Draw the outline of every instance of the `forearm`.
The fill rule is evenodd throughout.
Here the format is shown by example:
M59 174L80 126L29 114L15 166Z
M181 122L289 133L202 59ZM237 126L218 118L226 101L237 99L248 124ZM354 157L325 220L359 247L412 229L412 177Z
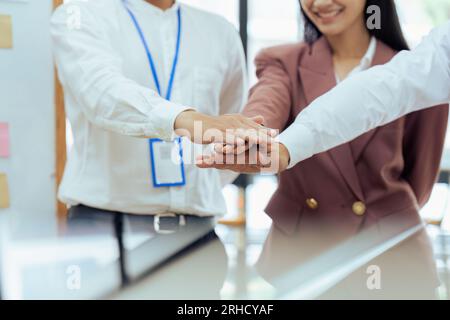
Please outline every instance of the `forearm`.
M83 90L78 91L77 97L85 115L93 124L104 129L126 135L138 137L153 138L160 138L164 140L169 140L173 138L175 125L175 121L181 112L193 109L183 105L175 104L161 98L149 89L142 87L135 83L131 83L127 81L118 80L105 87L104 93L97 96L91 91L96 89L94 85L85 91Z

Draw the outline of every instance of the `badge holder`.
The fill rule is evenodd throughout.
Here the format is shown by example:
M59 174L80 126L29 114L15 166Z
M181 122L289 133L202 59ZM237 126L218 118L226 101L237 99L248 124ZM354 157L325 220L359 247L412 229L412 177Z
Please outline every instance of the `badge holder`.
M160 139L149 139L152 179L153 185L155 188L179 186L184 186L186 182L183 158L181 137L169 142L167 142Z

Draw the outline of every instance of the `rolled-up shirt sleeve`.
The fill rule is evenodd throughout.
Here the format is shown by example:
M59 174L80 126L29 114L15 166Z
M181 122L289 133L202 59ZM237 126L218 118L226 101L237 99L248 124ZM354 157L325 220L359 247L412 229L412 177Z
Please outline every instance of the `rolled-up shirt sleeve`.
M51 32L53 43L53 49L59 77L65 91L75 99L90 122L102 128L125 135L140 137L153 137L168 140L172 139L174 135L174 123L177 116L182 112L193 108L168 101L159 96L157 92L143 86L125 76L122 70L122 59L109 42L105 27L83 3L76 3L80 10L81 24L78 28L69 28L67 22L69 17L66 5L60 6L55 12L51 21Z
M412 51L403 51L398 54L388 63L351 76L326 94L318 98L299 114L293 124L280 134L279 141L285 145L290 154L289 169L303 160L349 141L372 129L390 122L409 113L436 105L450 102L450 21L446 24L434 30ZM433 123L429 123L429 130L433 130Z

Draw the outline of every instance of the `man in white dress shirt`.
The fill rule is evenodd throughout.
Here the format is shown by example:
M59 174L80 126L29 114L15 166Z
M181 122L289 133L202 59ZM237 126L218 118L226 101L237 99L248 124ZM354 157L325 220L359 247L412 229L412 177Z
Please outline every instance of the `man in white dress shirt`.
M195 148L186 137L181 140L184 164L182 183L156 185L152 165L158 172L159 166L150 154L149 138L159 138L171 143L175 130L182 129L191 134L194 120L202 121L204 126L221 128L240 127L249 128L258 124L240 115L217 116L241 112L247 92L245 60L241 41L234 27L223 18L170 0L105 0L79 1L75 0L59 7L52 18L51 29L58 74L64 89L66 114L70 121L74 136L74 143L68 159L59 192L59 199L70 206L83 205L108 210L139 214L181 213L200 216L223 215L227 209L220 189L226 180L231 181L229 173L221 176L217 170L199 170L188 158ZM68 21L72 12L77 12L80 19L78 28L69 28Z
M446 22L443 26L436 28L413 50L400 52L388 63L354 75L343 81L336 87L314 101L297 116L293 124L280 134L278 138L279 143L272 144L272 150L278 155L276 171L283 171L292 167L315 154L323 152L351 140L372 129L386 124L409 113L450 101L450 22ZM270 166L266 160L262 163L243 163L248 157L241 153L237 158L229 157L224 159L221 152L229 153L236 152L231 148L221 148L212 157L209 153L199 157L198 166L205 168L227 169L239 172L255 172ZM429 123L429 130L433 130L433 123Z

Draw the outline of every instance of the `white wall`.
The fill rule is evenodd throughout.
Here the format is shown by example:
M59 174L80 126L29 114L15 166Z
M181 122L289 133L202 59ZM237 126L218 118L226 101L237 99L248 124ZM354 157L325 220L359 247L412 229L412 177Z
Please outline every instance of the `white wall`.
M10 158L4 159L0 157L0 171L8 174L11 208L8 210L32 216L55 216L55 181L54 170L55 166L54 85L49 22L52 10L52 0L31 0L27 1L5 0L0 0L0 14L8 14L12 16L14 49L10 50L0 49L0 122L10 122ZM0 210L1 215L5 210Z

